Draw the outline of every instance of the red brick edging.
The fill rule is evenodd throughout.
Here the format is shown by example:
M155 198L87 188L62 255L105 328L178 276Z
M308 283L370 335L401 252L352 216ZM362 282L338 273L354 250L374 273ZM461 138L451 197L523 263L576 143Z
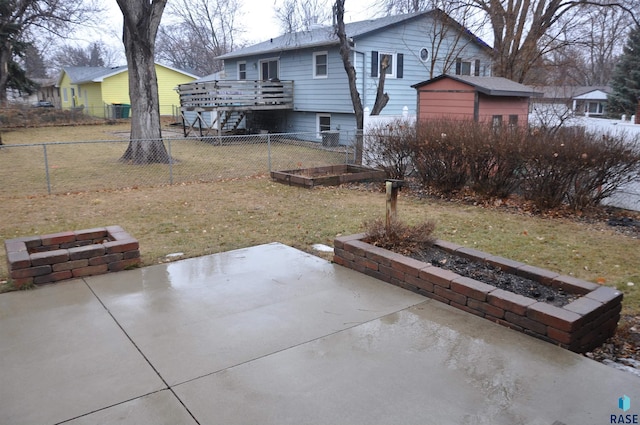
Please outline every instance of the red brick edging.
M617 290L514 261L443 241L437 241L436 245L440 248L474 260L489 262L505 271L526 277L554 287L562 288L568 293L582 295L578 299L560 308L537 300L503 290L440 268L363 242L364 233L336 238L334 242L334 262L341 265L439 301L502 325L579 353L592 350L614 334L620 317L623 294Z
M139 242L119 226L108 226L108 227L56 233L47 235L27 237L5 240L5 245L10 280L18 288L24 285L50 283L68 279L119 271L140 265Z

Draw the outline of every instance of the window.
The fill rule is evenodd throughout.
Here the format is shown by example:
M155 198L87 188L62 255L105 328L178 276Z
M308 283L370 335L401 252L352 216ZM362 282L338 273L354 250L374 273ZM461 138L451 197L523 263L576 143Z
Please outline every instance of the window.
M272 60L265 60L260 62L261 70L261 79L264 80L279 79L279 61L276 59Z
M328 77L328 52L317 52L313 54L313 67L314 65L313 74L313 78L324 78Z
M420 51L420 60L424 62L426 62L427 61L429 57L429 53L428 49L424 48L423 47Z
M590 114L603 114L604 108L603 109L603 104L598 102L588 102L587 105L586 111Z
M322 137L322 132L331 130L331 115L329 114L317 114L317 137L320 138Z
M67 88L63 88L63 98L64 102L68 102L68 95Z
M476 76L480 76L480 60L475 60L474 67L474 75Z
M492 127L494 131L497 131L501 129L502 125L502 115L493 115L492 120Z
M382 52L372 51L371 70L371 77L378 77L380 72L382 69L384 64L386 64L386 78L403 78L403 54L397 53Z
M467 61L463 61L461 58L457 58L456 61L456 70L455 74L458 75L471 75L471 62Z
M238 65L238 79L241 80L246 80L247 76L246 67L246 62L239 62Z
M392 54L381 53L379 57L380 69L380 73L384 69L387 76L393 77L395 73L394 72L394 55Z
M513 129L517 128L518 124L518 115L509 115L509 128Z

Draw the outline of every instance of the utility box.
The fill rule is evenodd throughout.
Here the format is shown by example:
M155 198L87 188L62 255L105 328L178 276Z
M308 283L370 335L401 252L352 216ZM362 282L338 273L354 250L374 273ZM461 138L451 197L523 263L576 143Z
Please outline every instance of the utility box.
M339 141L340 133L337 131L323 131L322 134L322 145L326 147L336 147L339 145Z

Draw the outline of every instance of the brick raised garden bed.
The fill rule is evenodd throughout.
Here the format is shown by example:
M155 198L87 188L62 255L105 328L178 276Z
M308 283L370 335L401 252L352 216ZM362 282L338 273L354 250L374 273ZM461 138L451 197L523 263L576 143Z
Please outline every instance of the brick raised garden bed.
M107 226L109 227L64 232L47 235L27 237L5 240L9 276L14 285L19 288L25 285L50 283L68 279L119 271L140 265L139 242L119 226Z
M335 251L334 262L384 281L413 291L497 323L580 353L589 351L600 345L615 333L621 310L622 293L614 289L553 272L443 241L436 241L437 248L477 261L484 261L500 268L504 271L525 277L579 296L576 300L562 307L558 307L501 289L408 257L363 242L364 234L335 238L334 245Z
M345 183L359 181L375 181L384 180L387 174L383 171L355 165L334 165L329 166L301 169L278 171L271 171L271 178L281 183L309 188L322 185L329 186L339 185Z

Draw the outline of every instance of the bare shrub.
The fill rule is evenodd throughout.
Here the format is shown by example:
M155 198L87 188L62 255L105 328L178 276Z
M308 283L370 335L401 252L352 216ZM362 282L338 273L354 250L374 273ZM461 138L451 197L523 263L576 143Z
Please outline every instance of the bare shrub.
M610 196L623 185L640 177L640 140L631 141L623 135L598 135L587 133L581 145L582 151L578 160L578 164L572 185L567 193L567 202L575 211L598 205L604 199Z
M580 210L597 205L626 183L638 176L640 165L640 151L638 143L627 140L624 136L597 135L576 127L532 134L525 146L526 161L523 168L524 173L521 185L525 198L533 201L539 208L546 209L556 208L565 203L575 210Z
M415 145L416 132L416 128L414 124L402 119L396 119L390 123L377 125L367 131L367 140L366 147L363 153L366 163L375 167L382 169L386 172L388 177L396 179L404 179L411 167L411 146Z
M488 123L473 123L473 131L469 146L469 177L471 188L479 195L489 197L507 197L516 190L519 184L518 174L523 162L522 150L527 138L526 130L516 127L508 127L494 128Z
M571 186L577 165L577 158L580 154L579 143L583 133L575 129L560 129L559 131L549 132L538 131L532 134L525 146L525 160L521 185L522 192L526 199L533 201L538 208L545 209L553 209L562 205Z
M385 221L381 219L375 219L364 223L366 235L364 241L373 245L396 252L404 254L420 251L433 245L435 241L433 234L435 227L435 222L429 220L414 226L408 225L396 219L391 220L389 231L387 231Z
M473 132L472 128L464 121L442 120L435 120L418 124L416 142L412 147L412 153L414 165L419 177L424 184L442 192L449 192L462 189L467 184L469 165L467 155L467 143Z

